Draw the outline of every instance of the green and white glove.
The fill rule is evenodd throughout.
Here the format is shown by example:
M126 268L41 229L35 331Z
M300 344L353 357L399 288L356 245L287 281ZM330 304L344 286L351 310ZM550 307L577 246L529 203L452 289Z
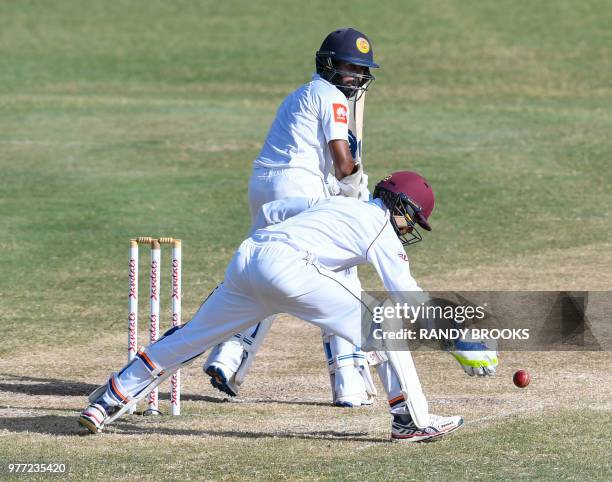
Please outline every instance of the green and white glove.
M495 375L496 369L498 362L497 351L491 348L479 341L474 341L460 340L455 342L454 348L450 353L459 363L467 374L471 376L491 376Z

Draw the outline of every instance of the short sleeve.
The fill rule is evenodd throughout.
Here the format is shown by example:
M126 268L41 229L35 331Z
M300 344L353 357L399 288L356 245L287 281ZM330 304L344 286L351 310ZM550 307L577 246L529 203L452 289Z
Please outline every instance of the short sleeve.
M322 128L327 143L333 140L346 140L348 143L348 124L349 110L348 103L343 95L338 90L338 95L325 95L320 97L320 111Z

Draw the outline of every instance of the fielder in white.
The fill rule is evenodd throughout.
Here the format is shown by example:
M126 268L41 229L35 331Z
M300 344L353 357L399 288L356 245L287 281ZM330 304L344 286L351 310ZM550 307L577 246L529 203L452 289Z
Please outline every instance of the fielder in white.
M350 133L349 126L354 119L356 108L373 80L370 69L379 67L373 60L373 52L367 35L351 28L334 30L324 40L316 56L316 72L310 81L285 98L278 110L259 156L253 163L253 172L249 182L249 204L253 223L262 205L276 200L298 197L314 201L338 194L368 200L367 180L361 164L360 123ZM371 403L376 391L372 382L365 353L347 341L324 329L323 343L329 369L333 403L338 406L353 407ZM202 368L209 375L213 386L231 396L236 396L253 363L256 354L270 328L273 318L269 318L236 335L213 348ZM344 274L350 279L358 281L356 269L350 269Z
M372 263L391 296L418 295L421 290L411 275L403 246L421 240L416 224L430 231L428 219L434 206L434 195L428 182L418 174L404 171L392 175L377 184L373 200L367 203L350 198L336 197L319 201L302 212L309 199L277 201L263 207L260 214L268 220L287 218L282 222L255 231L242 243L230 262L223 282L203 303L193 318L183 326L170 329L161 339L145 348L119 372L112 373L107 384L101 386L90 395L90 403L79 416L79 423L95 434L125 412L178 369L189 363L218 342L277 313L288 313L338 335L355 345L362 346L361 323L363 305L360 287L338 273L361 264ZM460 416L443 417L430 414L410 352L385 351L373 354L390 400L396 400L389 408L393 416L391 435L395 440L422 441L440 437L460 427L464 423ZM495 352L464 351L460 356L478 375L492 374L497 361Z

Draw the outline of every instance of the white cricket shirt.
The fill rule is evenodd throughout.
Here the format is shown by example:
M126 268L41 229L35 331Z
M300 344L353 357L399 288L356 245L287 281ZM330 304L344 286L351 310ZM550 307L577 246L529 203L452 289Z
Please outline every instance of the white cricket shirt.
M314 74L311 81L302 86L285 98L278 110L259 156L253 163L254 167L260 167L274 169L297 168L303 169L323 179L333 172L333 163L328 144L331 140L339 139L348 141L348 127L349 109L347 99L334 85Z
M293 215L282 222L254 231L251 237L256 243L275 241L286 243L299 250L308 252L314 255L319 265L331 271L341 271L361 264L372 263L388 291L395 292L422 291L411 274L406 253L391 224L388 211L379 199L366 202L344 197L333 197L318 201L314 206L302 212L294 213L305 208L308 201L302 198L281 200L262 206L260 213L270 221ZM296 204L292 209L292 203Z

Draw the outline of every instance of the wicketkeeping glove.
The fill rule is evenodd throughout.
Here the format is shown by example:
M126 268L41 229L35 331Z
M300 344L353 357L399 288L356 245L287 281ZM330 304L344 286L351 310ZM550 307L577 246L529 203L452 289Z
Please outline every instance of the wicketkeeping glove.
M467 374L471 376L495 376L496 368L498 364L497 351L489 347L482 342L477 341L457 340L454 345L454 349L450 352L459 363Z

